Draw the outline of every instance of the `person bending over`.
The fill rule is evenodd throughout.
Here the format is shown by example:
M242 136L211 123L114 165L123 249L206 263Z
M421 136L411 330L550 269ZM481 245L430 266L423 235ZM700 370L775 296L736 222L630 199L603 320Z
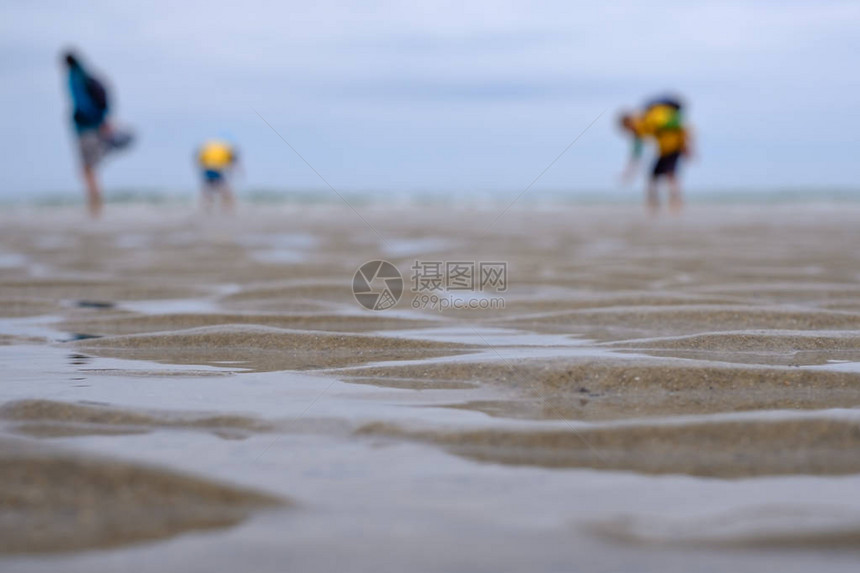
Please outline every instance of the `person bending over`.
M670 211L676 214L680 212L683 206L682 191L678 176L679 164L683 158L690 156L692 150L690 132L684 121L682 104L675 98L661 98L653 101L646 105L642 111L637 113L621 113L619 120L620 128L632 138L632 152L623 178L629 180L634 174L638 166L646 140L652 141L656 144L657 156L652 168L647 189L647 205L652 215L659 211L659 183L664 179L668 188Z

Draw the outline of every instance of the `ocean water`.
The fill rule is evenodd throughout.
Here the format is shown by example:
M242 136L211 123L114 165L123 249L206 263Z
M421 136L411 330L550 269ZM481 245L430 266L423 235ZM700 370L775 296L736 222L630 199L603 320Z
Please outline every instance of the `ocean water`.
M522 190L508 189L480 189L449 191L443 190L409 190L395 191L355 190L332 192L329 188L312 189L280 189L258 188L237 189L240 202L257 205L309 205L347 202L355 206L422 206L457 205L489 208L502 208L518 203L523 196ZM860 188L836 187L797 187L766 189L756 188L694 189L686 191L685 195L690 204L729 204L860 203ZM641 185L622 189L533 189L528 191L526 205L536 208L570 205L634 204L642 201ZM172 204L193 206L197 198L197 190L141 189L109 189L104 193L107 204L145 204L149 205ZM21 197L0 199L0 204L26 206L58 206L83 204L82 193L70 190L62 192L43 192Z

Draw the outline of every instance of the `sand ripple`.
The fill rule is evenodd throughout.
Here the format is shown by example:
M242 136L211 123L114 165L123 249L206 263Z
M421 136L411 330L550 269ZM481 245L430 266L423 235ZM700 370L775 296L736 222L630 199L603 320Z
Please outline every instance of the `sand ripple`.
M837 507L805 506L764 506L706 516L693 516L670 518L651 516L624 516L592 524L589 529L596 534L613 540L639 544L680 546L685 547L797 549L837 549L857 551L860 547L860 514Z
M860 422L828 419L800 419L796 420L704 422L642 425L638 424L580 429L571 427L557 430L521 431L497 428L476 430L413 430L387 423L369 424L357 430L360 435L380 436L414 440L439 445L457 455L480 461L506 464L551 467L575 467L632 471L653 474L685 474L710 477L737 478L767 475L810 474L847 474L860 472Z
M122 409L103 404L61 402L46 400L22 400L5 404L0 407L0 419L14 423L13 430L19 433L42 437L56 437L95 434L125 434L144 433L158 428L192 429L210 432L221 437L233 439L244 437L251 433L273 431L272 425L253 418L233 415L215 415L172 412L151 412Z
M747 366L742 367L687 360L593 359L573 359L431 363L416 365L399 365L339 370L340 376L357 376L363 381L375 380L380 385L403 385L405 380L426 387L444 387L448 384L465 382L496 386L518 392L520 398L494 401L469 401L449 406L478 410L495 416L540 419L615 419L767 409L813 409L860 406L860 373L823 371L781 367Z
M355 335L299 332L258 326L227 325L161 333L106 337L75 342L78 347L94 354L177 364L200 364L241 368L259 371L316 369L351 365L378 361L414 359L455 354L469 349L463 345L414 340Z
M36 447L24 441L2 439L0 443L0 553L56 552L109 547L140 541L170 537L189 530L226 527L239 523L253 511L287 503L274 497L198 478L119 461L111 461Z
M408 329L426 327L429 321L403 319L382 314L348 315L326 314L278 314L238 313L179 313L173 314L140 315L105 318L80 318L66 321L59 326L62 330L102 335L117 335L172 331L203 327L235 324L264 326L288 329L300 329L339 332L358 332L391 329Z
M542 332L563 333L587 333L591 336L609 340L639 336L693 334L718 331L775 329L780 330L840 330L845 329L860 330L860 313L853 312L820 310L800 310L776 308L760 308L721 306L671 306L667 307L620 307L557 313L508 319L498 323L506 326Z

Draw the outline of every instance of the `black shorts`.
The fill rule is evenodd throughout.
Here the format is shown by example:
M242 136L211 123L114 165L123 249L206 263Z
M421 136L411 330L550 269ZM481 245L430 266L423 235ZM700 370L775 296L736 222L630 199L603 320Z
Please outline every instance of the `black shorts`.
M656 179L662 176L669 175L674 175L677 169L678 162L682 153L678 152L674 152L661 156L655 161L652 173L652 179Z

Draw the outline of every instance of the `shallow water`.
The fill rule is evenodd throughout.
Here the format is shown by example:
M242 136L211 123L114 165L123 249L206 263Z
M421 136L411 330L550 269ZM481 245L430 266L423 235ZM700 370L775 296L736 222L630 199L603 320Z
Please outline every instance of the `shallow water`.
M0 366L0 438L10 440L7 468L27 468L35 484L70 456L85 471L77 484L49 480L40 492L8 482L2 495L20 505L0 510L0 526L18 517L38 526L38 546L4 544L0 564L7 571L72 570L315 570L518 571L621 570L854 571L860 563L860 374L853 355L860 337L860 289L856 276L859 209L779 207L756 213L728 207L690 214L681 221L645 222L625 207L511 212L503 228L484 229L480 212L374 210L364 215L390 243L386 245L347 210L326 205L297 214L267 209L216 222L128 207L92 228L58 208L7 219L0 234L15 264L0 267ZM352 274L365 261L387 256L406 274L415 259L431 255L442 260L507 260L510 285L503 310L413 311L405 299L391 311L365 312L351 297ZM70 508L62 495L70 488L118 498L135 518L120 524L97 502ZM111 487L104 460L120 463L147 487L130 493ZM87 537L57 526L61 512L97 524ZM166 529L154 509L178 502L181 527ZM48 241L37 229L50 222L64 240ZM110 524L121 532L108 538L98 524Z

